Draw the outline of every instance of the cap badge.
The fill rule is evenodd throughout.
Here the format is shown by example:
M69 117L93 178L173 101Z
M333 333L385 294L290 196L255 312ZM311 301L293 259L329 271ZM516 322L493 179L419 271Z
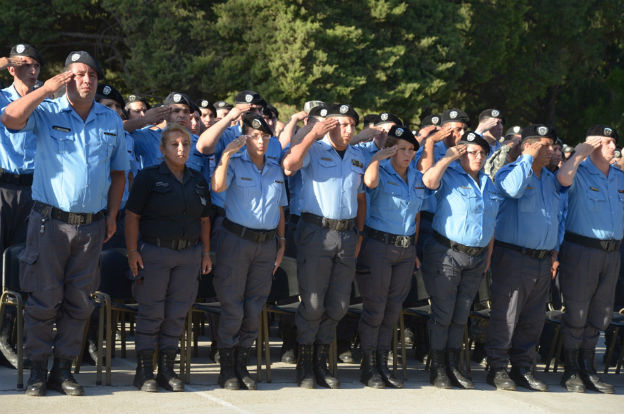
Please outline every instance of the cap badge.
M20 44L16 46L16 52L20 54L24 52L25 50L25 46L26 45Z
M475 140L476 136L474 133L469 133L467 136L467 141L470 141L471 142Z
M516 135L517 134L521 132L521 130L520 126L517 126L513 127L513 131Z
M251 103L253 99L253 96L250 94L246 94L245 96L245 100L247 103Z
M452 119L454 119L458 116L458 112L453 110L449 113L449 117Z
M543 136L547 134L548 132L548 128L544 126L541 126L537 128L537 130L538 134Z
M105 95L109 95L111 92L111 87L107 85L105 86L104 86L103 90L103 94Z
M259 119L253 119L251 125L254 129L258 129L261 128L262 125Z
M603 130L605 136L611 136L612 132L613 132L612 129L607 127L608 128L604 128L604 132Z
M320 114L321 117L326 117L327 113L327 109L321 109Z
M136 95L129 95L128 97L128 101L131 102L133 102L137 100L137 99Z
M396 136L399 137L403 135L404 131L402 128L397 128L395 131Z
M349 108L347 105L341 105L339 109L339 112L342 114L346 114L348 112Z
M387 113L383 113L380 115L380 119L383 121L387 121L388 119L388 115Z
M500 112L498 110L494 109L491 112L491 116L496 118L496 117L500 116Z
M175 95L174 93L173 100L174 102L179 103L181 101L182 97L181 95L176 93Z
M205 108L206 107L210 104L209 103L207 100L203 100L202 99L201 106Z
M217 107L221 108L225 106L225 102L221 101L217 103Z
M435 125L439 124L440 120L441 119L437 116L435 116L431 118L431 121L433 125Z
M78 53L74 53L71 57L71 61L74 62L75 62L79 59L81 55Z

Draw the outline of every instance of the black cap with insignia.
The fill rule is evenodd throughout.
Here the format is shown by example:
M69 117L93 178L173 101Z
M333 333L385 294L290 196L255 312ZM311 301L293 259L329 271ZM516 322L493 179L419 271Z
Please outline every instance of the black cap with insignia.
M408 127L401 125L393 125L388 132L388 137L393 137L404 140L408 142L414 146L414 150L419 150L419 144L415 138L412 132Z
M529 138L549 138L555 141L557 137L556 136L554 129L542 124L532 124L522 129L522 132L521 136L523 141Z
M221 100L222 101L216 101L214 105L216 109L228 109L228 110L233 108L233 105Z
M243 117L242 121L244 125L253 129L259 130L273 136L273 132L271 128L266 122L262 116L252 112L247 112Z
M522 127L517 125L510 127L505 133L505 137L511 136L514 135L521 135L522 131Z
M442 113L441 120L441 126L449 122L461 122L469 125L470 120L469 116L462 110L458 109L447 109Z
M123 98L121 94L117 89L110 85L102 83L98 83L97 89L95 97L96 101L103 99L110 99L115 101L123 108L125 107L125 103Z
M67 67L73 63L83 63L89 66L96 71L99 80L103 79L104 75L102 70L99 64L88 52L84 51L71 51L67 57L65 63L65 67Z
M318 105L311 108L308 114L309 117L316 117L325 118L327 115L327 105L325 104L321 104L323 105Z
M251 104L264 106L265 102L261 95L254 91L250 90L245 90L236 95L234 100L236 104Z
M590 127L587 131L586 136L602 136L612 138L617 142L619 137L617 131L613 128L607 125L601 124L597 124Z
M386 112L381 112L376 120L374 125L380 125L386 123L393 123L397 125L401 125L403 124L400 118L397 116L391 113Z
M135 94L130 94L126 99L126 103L129 104L134 102L138 102L138 101L142 102L146 105L147 109L150 109L151 107L146 98Z
M363 122L365 126L367 126L371 124L376 124L379 117L379 115L377 114L368 114L363 117Z
M202 99L198 101L197 104L200 109L202 108L207 109L211 111L216 114L216 110L215 106L208 100L206 99Z
M36 48L31 45L27 44L17 44L11 48L10 52L9 57L20 56L29 57L38 61L41 66L44 64L43 58Z
M351 105L347 104L334 103L328 106L327 111L327 117L351 117L355 122L356 127L359 121L359 116Z
M420 127L421 129L428 126L439 126L441 123L441 116L437 114L431 114L429 115L424 117L421 122Z
M489 143L480 135L473 132L465 132L458 144L473 144L481 146L484 150L488 156L491 150Z
M197 108L188 95L180 92L171 92L164 101L163 105L179 104L183 104L188 106L190 111L194 113L194 109Z
M486 118L496 118L501 119L504 124L505 120L505 119L500 110L492 108L491 109L487 109L483 111L479 114L479 121L480 121Z

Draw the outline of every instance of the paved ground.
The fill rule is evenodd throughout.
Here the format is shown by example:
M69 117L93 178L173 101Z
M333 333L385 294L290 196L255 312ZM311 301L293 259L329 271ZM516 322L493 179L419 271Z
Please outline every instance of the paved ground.
M616 395L606 395L590 392L583 394L569 393L559 385L560 374L538 372L538 377L546 381L550 388L548 393L521 391L514 392L496 391L486 383L483 368L477 364L472 365L476 390L439 390L428 384L428 374L421 363L409 358L408 379L405 390L388 389L380 390L365 388L358 380L358 369L357 365L339 364L339 377L343 386L338 390L301 390L294 385L294 366L281 363L273 363L273 383L261 382L258 391L225 391L216 386L218 367L207 358L207 342L202 341L199 356L193 359L191 383L184 393L161 392L153 394L139 392L131 385L135 364L131 350L128 359L117 358L113 360L113 386L95 386L94 366L84 365L77 378L85 387L86 397L69 397L53 392L42 398L26 397L16 386L16 371L0 366L0 413L231 413L359 413L402 413L411 412L460 413L624 413L624 376L611 374L602 377L616 385ZM277 361L279 349L277 343L272 343L272 356Z

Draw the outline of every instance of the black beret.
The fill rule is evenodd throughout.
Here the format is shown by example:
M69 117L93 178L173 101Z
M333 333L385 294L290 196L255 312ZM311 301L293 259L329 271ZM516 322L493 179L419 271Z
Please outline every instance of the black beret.
M40 65L45 64L42 57L36 48L28 44L17 44L11 48L10 53L8 57L19 56L29 57L38 61Z
M560 139L562 138L557 137L554 143L556 145L558 145L562 147L563 149L564 144L562 140Z
M363 122L365 126L366 126L372 123L372 124L376 124L379 117L379 115L375 114L368 114L363 117Z
M233 107L233 105L228 103L224 101L216 101L214 105L216 109L232 109Z
M603 136L607 137L614 138L617 143L619 137L617 132L615 129L603 124L598 124L590 127L587 132L586 136Z
M505 137L509 136L510 135L521 135L522 131L522 129L520 126L516 125L511 127L505 132Z
M146 98L135 94L130 94L126 99L126 105L134 102L138 102L138 101L142 102L146 105L147 109L150 109L151 107Z
M335 103L328 106L327 111L327 117L350 117L355 120L355 125L357 125L359 121L359 116L352 106L348 104Z
M391 113L385 112L381 112L379 116L375 122L375 125L378 125L386 123L394 123L398 125L402 125L403 124L400 118L399 118L395 115Z
M326 103L322 101L318 100L313 100L305 102L303 109L305 112L309 113L314 107L319 106L325 106L326 108Z
M216 109L214 105L209 100L205 99L202 99L197 102L197 105L201 108L207 109L215 113L216 113Z
M424 117L421 122L420 127L421 128L428 126L434 125L435 126L439 126L441 122L441 116L437 114L431 114L429 115Z
M459 109L448 109L443 112L441 119L441 126L449 122L461 122L467 124L470 122L469 116L463 111Z
M419 144L415 138L412 132L406 126L400 125L393 125L389 131L388 134L389 137L393 137L404 140L415 146L414 147L414 151L419 149Z
M110 85L103 83L99 83L97 87L95 98L98 102L101 99L111 99L119 103L122 108L126 106L123 98L121 94L117 89Z
M183 93L179 92L171 92L166 98L163 104L164 105L179 104L183 104L188 106L190 111L193 112L196 107L189 97L189 96Z
M491 150L489 143L480 135L473 132L465 132L458 144L473 144L481 146L488 156Z
M88 52L84 51L73 51L69 53L66 59L65 64L66 67L73 63L83 63L89 66L96 71L99 79L103 79L104 75L102 70L99 64Z
M263 115L264 115L271 118L276 118L276 120L279 116L279 113L277 109L273 106L267 103L263 108Z
M325 118L327 115L327 106L324 104L320 105L318 105L311 108L308 114L309 117L318 117Z
M554 129L550 128L545 125L541 124L532 124L522 129L522 140L530 138L549 138L553 140L553 143L556 139L556 137Z
M266 122L262 116L252 112L247 112L243 117L243 124L253 129L259 130L273 136L273 132L270 126Z
M487 109L483 111L479 114L479 121L480 121L486 118L496 118L501 119L504 124L505 120L505 119L500 110L492 108L491 109Z
M260 105L264 106L265 102L263 98L257 92L250 90L245 90L236 95L234 100L236 104L249 104Z

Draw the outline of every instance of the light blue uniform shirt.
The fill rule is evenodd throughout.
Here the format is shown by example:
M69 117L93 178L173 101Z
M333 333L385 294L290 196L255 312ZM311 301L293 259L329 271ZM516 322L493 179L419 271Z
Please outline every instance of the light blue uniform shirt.
M218 165L223 152L230 142L242 135L242 129L239 123L237 125L229 127L224 131L216 146L214 156L214 166ZM267 160L279 163L282 152L281 144L277 138L271 137L265 156ZM211 192L211 200L213 205L224 208L225 194L221 193ZM246 151L245 146L238 152Z
M160 150L161 135L162 131L160 128L153 130L149 128L153 127L151 125L144 128L135 130L130 134L134 140L135 153L140 163L140 168L143 169L155 165L160 165L163 160L163 156Z
M380 150L373 139L371 141L360 143L354 146L361 149L366 161L365 164L365 169L369 165L371 161L373 156Z
M532 171L533 157L525 154L520 156L517 160L502 167L496 175L495 186L503 198L497 216L495 239L504 242L531 249L546 250L552 250L558 247L559 230L561 206L560 193L562 189L555 176L546 168L542 169L540 179Z
M496 192L494 185L490 179L483 171L479 171L479 180L478 184L468 173L466 173L458 162L453 162L447 169L442 177L440 187L436 192L437 206L432 225L434 230L452 241L471 247L486 247L491 240L494 233L496 218L501 198Z
M12 174L32 174L34 170L34 161L36 146L36 138L32 132L28 131L10 131L4 125L0 123L0 168ZM11 86L0 91L0 107L2 110L8 105L21 97L12 84Z
M360 149L349 145L346 150L343 158L341 158L331 144L330 138L326 135L323 139L313 143L305 156L302 169L302 211L331 219L352 219L356 217L358 208L357 195L364 191L362 180L365 170L364 166L365 158Z
M438 161L446 155L447 147L444 141L439 141L434 144L434 163ZM436 209L436 198L434 193L426 197L421 208L422 211L426 211L432 213L434 213ZM412 162L415 167L422 156L424 151L424 145L422 145L417 152ZM452 162L455 163L456 161Z
M367 189L367 200L369 200L370 212L367 216L366 225L376 230L398 235L413 235L416 231L416 216L420 210L423 201L430 191L426 189L422 181L422 174L411 163L407 170L407 184L395 170L390 159L385 159L380 162L378 187L371 189Z
M129 170L125 172L126 181L123 194L121 203L120 208L124 208L130 192L130 184L128 179L130 172L135 178L140 168L140 165L137 159L134 150L134 141L129 133L125 130L125 140L128 157L129 165Z
M598 169L588 156L579 166L572 185L569 189L568 200L568 210L566 224L566 231L589 237L603 240L614 239L618 240L622 239L624 230L624 172L611 166L607 177Z
M248 228L263 230L271 230L277 227L280 217L280 207L288 205L284 177L280 164L265 158L265 164L261 172L250 159L246 147L242 152L238 152L231 157L228 167L227 180L227 189L225 193L225 203L226 217L231 221Z
M301 212L301 190L302 184L301 171L299 170L293 174L286 177L288 185L289 211L290 216L300 216ZM282 160L290 148L290 143L282 152Z
M111 182L110 170L127 171L129 167L128 156L125 143L125 133L121 119L115 111L95 102L85 122L73 109L65 95L59 98L41 103L30 116L23 132L32 131L37 137L37 150L35 156L35 167L32 191L32 199L54 206L66 212L81 213L95 213L106 208L109 187Z

